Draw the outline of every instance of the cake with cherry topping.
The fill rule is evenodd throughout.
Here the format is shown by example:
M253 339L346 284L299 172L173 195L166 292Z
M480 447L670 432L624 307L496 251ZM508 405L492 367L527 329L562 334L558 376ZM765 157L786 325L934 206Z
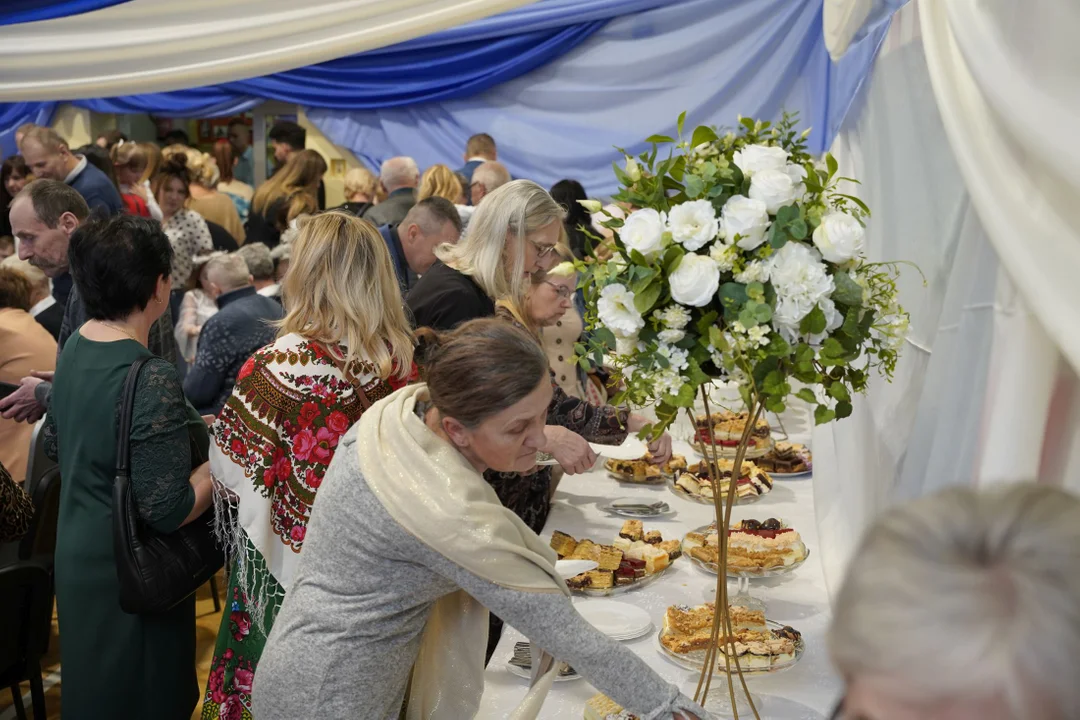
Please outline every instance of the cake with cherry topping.
M712 477L716 476L719 480L719 491L722 497L726 497L734 468L734 461L720 458L710 471L710 463L702 461L689 466L687 470L678 474L675 481L676 486L691 495L704 499L711 500L716 492ZM771 491L773 484L772 478L752 461L744 460L741 467L741 476L736 487L737 498L744 498L766 494Z
M775 517L762 521L747 519L734 525L728 532L728 570L732 572L751 572L769 570L792 565L800 562L806 558L807 550L798 532ZM686 537L687 551L693 558L714 566L719 562L718 534L715 526L711 526L704 532L690 532Z

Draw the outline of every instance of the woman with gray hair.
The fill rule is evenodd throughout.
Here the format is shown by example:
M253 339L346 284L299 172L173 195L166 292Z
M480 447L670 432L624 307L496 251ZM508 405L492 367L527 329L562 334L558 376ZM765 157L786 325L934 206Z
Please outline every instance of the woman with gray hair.
M1032 483L983 492L954 488L887 512L870 530L851 565L837 602L829 643L833 659L847 684L847 694L835 717L850 720L1060 720L1080 717L1080 685L1077 681L1080 653L1080 499L1062 490Z

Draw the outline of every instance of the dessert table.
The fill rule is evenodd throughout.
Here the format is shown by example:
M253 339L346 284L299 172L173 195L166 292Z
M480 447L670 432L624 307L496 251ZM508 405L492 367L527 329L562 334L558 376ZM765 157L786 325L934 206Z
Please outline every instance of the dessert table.
M786 576L750 580L751 595L766 602L767 618L793 627L803 634L806 650L798 664L782 673L746 679L763 720L815 720L828 717L841 691L841 682L829 663L824 639L830 619L829 602L818 553L811 477L789 480L776 479L772 491L753 504L737 505L732 511L732 523L745 518L765 519L773 516L785 520L800 533L811 554L804 564ZM562 477L543 536L547 540L555 530L609 544L626 518L600 511L596 505L613 498L631 498L648 502L666 501L674 512L642 521L646 530L660 530L665 539L682 539L687 532L713 521L713 506L691 502L675 495L666 484L650 486L623 484L609 477L601 461L589 473ZM657 672L692 697L698 675L671 662L660 653L657 637L667 607L676 604L696 605L714 600L715 577L692 564L684 553L656 582L610 598L646 609L655 627L648 635L625 642ZM504 718L517 706L527 690L528 680L512 675L506 668L515 643L524 639L520 633L507 626L485 674L485 692L477 718ZM584 679L555 683L539 717L546 720L582 718L584 703L597 691ZM801 407L786 411L781 418L792 441L809 443L809 414ZM685 440L689 423L673 425L674 451L694 463L698 459ZM723 673L714 675L712 687L727 692L727 683ZM734 595L738 581L729 578L729 591Z

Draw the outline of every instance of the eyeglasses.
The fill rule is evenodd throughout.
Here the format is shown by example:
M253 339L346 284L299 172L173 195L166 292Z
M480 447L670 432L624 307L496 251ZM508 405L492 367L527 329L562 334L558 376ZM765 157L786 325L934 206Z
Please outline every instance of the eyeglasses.
M545 279L544 283L554 288L561 299L569 299L573 293L573 290L567 286L558 284Z
M537 258L544 258L554 251L556 247L555 245L543 245L531 240L529 242L533 245L537 252Z

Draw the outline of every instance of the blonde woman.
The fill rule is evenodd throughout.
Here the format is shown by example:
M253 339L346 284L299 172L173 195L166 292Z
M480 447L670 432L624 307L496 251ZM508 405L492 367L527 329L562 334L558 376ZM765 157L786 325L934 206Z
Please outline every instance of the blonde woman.
M248 717L251 710L252 677L286 591L290 588L305 539L312 504L341 437L371 404L406 382L411 375L413 344L386 244L372 226L346 213L332 211L302 220L292 248L291 267L282 287L288 312L281 322L277 341L255 353L239 372L234 390L212 429L211 465L217 489L235 509L218 508L219 529L233 556L227 600L232 609L223 616L204 700L203 717Z
M456 208L464 226L468 225L475 208L466 204L464 188L458 175L447 166L441 164L437 164L428 168L423 174L417 196L418 202L428 197L435 196L442 197L455 204Z
M148 165L148 159L145 151L139 143L121 140L111 148L109 152L125 211L128 214L144 217L154 217L160 221L162 219L160 207L158 207L156 217L151 210L151 203L156 206L153 195L142 183L141 179Z
M272 249L279 244L282 231L286 229L291 221L303 214L315 213L319 210L317 194L320 183L327 169L326 162L318 152L307 149L296 152L289 157L284 166L258 188L253 197L246 229L248 242L262 242Z
M207 222L214 223L225 229L238 244L244 244L245 233L236 207L231 198L216 189L221 176L215 158L196 149L180 145L172 145L163 150L164 159L183 158L191 175L190 194L187 207L201 215Z
M357 167L349 170L346 174L344 180L344 193L346 201L340 208L360 217L377 202L377 190L379 186L379 180L371 171L364 167Z

